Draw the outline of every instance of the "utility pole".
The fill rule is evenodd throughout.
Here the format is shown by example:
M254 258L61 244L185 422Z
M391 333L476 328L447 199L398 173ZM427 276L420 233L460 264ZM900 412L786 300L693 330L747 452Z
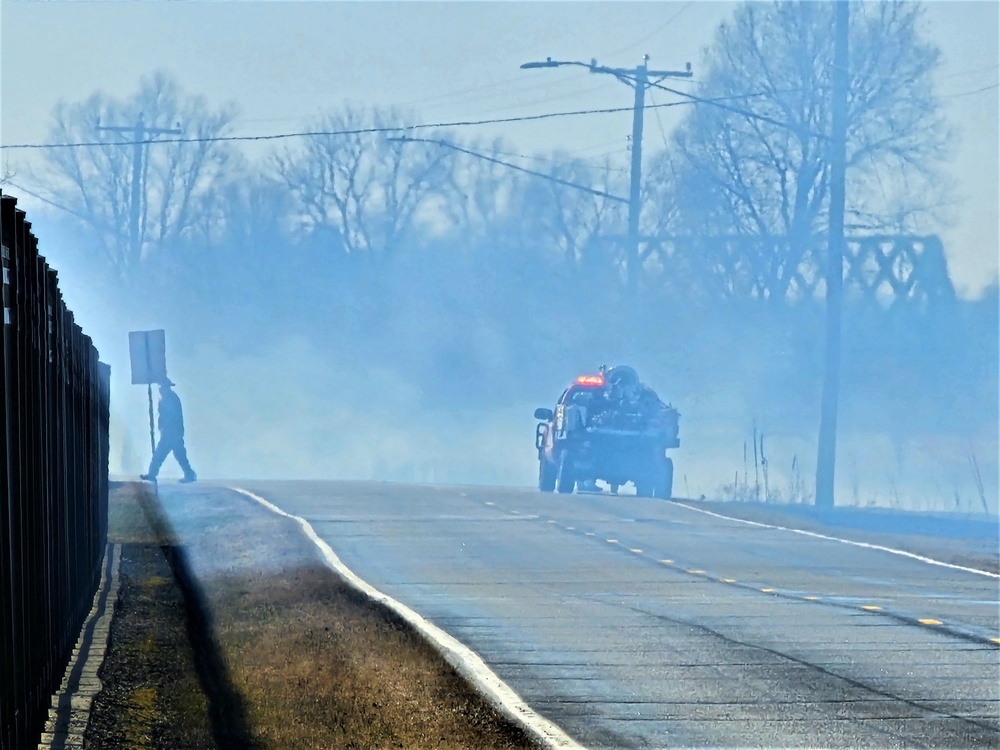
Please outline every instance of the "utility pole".
M592 73L610 74L634 89L633 122L631 140L631 158L626 259L626 281L630 297L637 292L640 267L639 237L641 206L641 181L643 120L645 91L665 78L689 78L693 75L690 62L684 71L648 70L649 55L644 55L642 63L633 69L598 66L596 58L589 63L574 61L555 61L550 57L544 61L523 63L521 69L550 68L572 65L585 67Z
M129 245L129 259L137 263L141 255L140 238L141 192L140 193L143 156L143 147L148 145L148 140L157 135L178 135L182 133L178 122L178 127L174 129L150 127L145 126L142 113L140 113L135 124L131 126L102 126L98 120L96 127L97 132L115 132L121 134L130 134L132 139L133 153L133 163L130 204Z
M627 264L626 269L627 275L626 282L630 298L634 299L638 289L638 281L641 265L639 237L641 206L641 188L642 144L644 117L644 101L649 72L647 68L648 55L644 55L642 64L635 69L633 120L631 143L630 189L629 195Z
M816 506L829 509L834 507L834 488L841 346L844 232L847 113L849 70L849 0L837 0L835 4L834 57L831 79L832 115L830 149L830 206L826 284L826 320L825 363L817 460L816 489Z

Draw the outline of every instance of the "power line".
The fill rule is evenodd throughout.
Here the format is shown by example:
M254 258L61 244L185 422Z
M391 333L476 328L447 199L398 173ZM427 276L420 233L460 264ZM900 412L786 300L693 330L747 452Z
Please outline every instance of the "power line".
M941 96L947 99L964 97L986 92L997 89L1000 85L1000 83L997 83L973 90L952 94Z
M133 169L130 189L129 218L129 249L133 258L138 259L141 249L141 210L142 204L141 185L144 151L141 142L163 135L178 135L183 132L179 126L175 128L164 128L146 125L141 112L134 125L124 126L102 126L99 121L95 129L99 132L112 132L122 134L131 134L134 142L133 149Z
M564 159L556 159L535 155L531 155L513 152L499 151L494 151L493 153L500 156L514 157L559 166L570 167L602 172L607 170L622 173L627 173L626 169L613 167L608 168L597 164L589 164L584 162L583 158L573 161L568 161ZM602 144L594 148L602 148L608 144Z
M584 67L591 73L611 75L632 87L634 94L631 143L631 164L629 172L628 229L628 243L626 267L626 280L630 292L635 293L640 264L639 251L639 216L641 209L641 181L643 128L646 90L655 82L668 78L690 78L692 74L690 62L683 71L671 70L649 70L648 65L649 56L645 54L641 64L633 68L615 68L598 65L596 59L592 59L589 64L579 61L553 60L550 56L544 61L534 61L521 64L522 69L558 68L567 66Z
M433 96L410 100L395 106L403 108L419 105L422 109L427 106L434 108L448 105L450 100L461 97L464 102L473 101L496 96L494 90L501 86L518 95L544 88L551 88L552 83L544 82L528 85L510 85L518 83L523 84L524 80L523 76L518 76L486 84L449 92ZM580 80L588 76L581 74L576 78ZM472 97L467 94L474 94Z
M605 54L604 57L612 57L635 48L638 45L652 38L667 28L681 15L693 5L695 1L691 0L686 3L666 21L652 31L631 43L627 46L621 49Z
M12 181L8 181L6 184L21 192L33 197L47 204L85 220L89 221L88 217L75 210L43 196L24 187Z
M665 130L658 109L654 112L657 122L663 141L665 147L669 148L669 144L666 132ZM650 100L654 103L649 107L652 108L655 103L652 92L650 92Z
M324 131L302 131L263 135L190 137L186 138L168 138L137 140L122 140L117 142L91 141L68 143L28 143L0 145L0 150L35 150L155 144L264 141L306 137L359 135L389 133L398 133L415 130L481 126L495 124L507 124L577 116L604 114L615 114L634 111L632 107L606 108L555 112L532 115L432 123L422 123L389 127L374 127ZM698 97L694 100L648 105L649 108L665 108L688 105L695 103L708 103L755 98L766 95L767 91L746 94L726 96L709 99Z
M997 70L1000 66L1000 65L995 64L987 66L972 69L968 69L947 73L940 76L943 78L953 78L977 74Z
M578 155L606 148L609 146L618 145L619 149L606 153L619 153L628 149L624 145L628 140L623 137L619 137L611 141L605 141L575 149L568 153L570 156L577 157ZM578 157L580 158L587 158L591 159L598 158L604 154L600 154L596 156L586 157Z
M698 103L709 104L741 116L762 121L789 130L800 130L822 140L828 140L830 136L806 129L797 128L791 124L761 114L731 106L721 103L727 100L769 96L779 93L793 93L801 90L801 88L759 92L753 95L724 96L708 98L662 85L659 81L645 81L645 85L650 88L657 88L681 97L692 103ZM639 86L639 80L633 71L615 69L616 75L634 86ZM541 65L546 67L558 64L549 62ZM649 105L661 107L671 105ZM676 102L670 104L680 104Z
M741 116L765 122L787 130L800 131L822 140L830 140L828 135L804 128L799 128L789 123L778 120L774 118L747 110L725 104L726 97L705 98L700 96L668 87L658 83L650 82L649 85L687 99L692 103L699 103L708 104ZM769 96L775 93L792 93L802 89L790 89L790 90L770 92L759 92L758 96Z
M0 145L0 149L8 150L21 149L44 149L94 147L100 147L114 145L141 145L150 144L261 141L306 137L359 135L402 132L411 130L476 126L495 124L505 124L574 116L631 112L631 108L620 107L596 109L579 110L511 117L415 124L411 125L373 127L326 131L322 130L302 131L265 135L197 137L113 142L94 141L54 144L24 144ZM687 102L675 102L664 106L676 106Z
M416 142L434 144L485 160L518 171L601 197L621 203L629 203L628 199L555 177L555 176L532 170L477 152L459 146L444 140L435 139L409 138L404 137L389 139L403 143Z
M568 91L564 91L556 96L547 96L504 106L488 110L489 114L506 112L523 108L527 108L537 104L542 104L552 102L559 102L568 99L577 98L581 95L591 94L604 89L605 87L594 83L591 78L590 85ZM545 85L552 87L551 81Z

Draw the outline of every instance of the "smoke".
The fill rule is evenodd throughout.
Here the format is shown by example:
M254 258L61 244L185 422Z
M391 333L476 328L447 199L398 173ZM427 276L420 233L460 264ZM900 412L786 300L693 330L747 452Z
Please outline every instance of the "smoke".
M604 283L581 283L543 266L482 267L463 254L404 252L400 262L373 276L322 254L284 257L266 277L262 258L249 268L229 261L199 267L197 254L181 274L159 265L151 278L125 284L96 272L70 234L39 216L34 220L69 304L112 370L111 472L133 477L145 470L150 455L147 387L129 383L128 331L165 328L168 370L183 403L190 459L202 479L341 479L532 486L537 477L533 409L552 405L574 376L606 364L633 364L643 380L680 411L681 448L674 450L676 496L781 502L812 502L822 361L822 311L809 307L761 312L751 306L660 298L639 308L607 302ZM997 312L994 298L934 311L897 314L852 311L846 316L836 483L837 504L998 513ZM169 458L162 476L181 476ZM226 257L239 258L235 244Z
M184 404L189 455L201 477L229 479L352 479L409 482L532 486L536 477L533 409L554 403L560 391L538 387L538 399L499 407L486 402L475 408L428 408L418 383L389 368L363 365L342 352L326 352L301 337L288 337L259 353L234 354L205 341L171 364L170 371ZM764 408L756 415L739 392L718 391L685 398L697 385L682 379L676 382L679 398L662 389L660 394L681 409L681 447L671 453L676 465L674 495L680 497L717 497L766 502L811 502L817 444L805 418L802 430L789 430L786 419L770 420ZM839 436L837 505L997 513L997 438L985 428L973 435L921 434L902 439L883 433L844 429ZM146 387L125 385L120 378L114 392L113 470L135 476L148 458ZM168 460L163 477L180 476L180 470ZM639 370L650 381L661 372Z

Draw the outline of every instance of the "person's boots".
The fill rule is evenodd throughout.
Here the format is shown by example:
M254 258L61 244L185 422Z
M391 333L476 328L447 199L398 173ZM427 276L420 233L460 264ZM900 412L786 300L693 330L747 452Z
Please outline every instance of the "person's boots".
M192 483L197 481L197 475L192 471L191 473L186 475L178 481L181 483Z

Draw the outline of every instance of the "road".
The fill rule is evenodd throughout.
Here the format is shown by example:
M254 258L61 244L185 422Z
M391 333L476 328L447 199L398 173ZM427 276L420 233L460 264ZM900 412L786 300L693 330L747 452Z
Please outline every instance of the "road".
M422 487L375 483L247 483L238 485L308 521L350 569L376 588L405 604L470 647L533 708L587 747L1000 747L1000 631L997 578L873 548L728 520L677 503L602 495L550 496L527 490L463 487Z

